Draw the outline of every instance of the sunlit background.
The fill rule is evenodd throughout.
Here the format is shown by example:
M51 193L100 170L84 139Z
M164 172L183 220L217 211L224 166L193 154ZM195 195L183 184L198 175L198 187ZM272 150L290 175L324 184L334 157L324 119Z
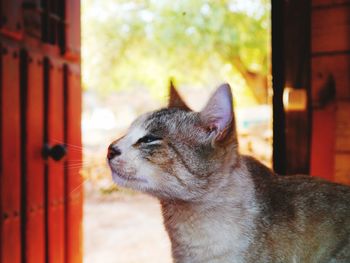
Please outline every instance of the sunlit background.
M166 105L168 87L171 77L186 102L195 110L200 110L214 88L222 82L230 82L233 91L241 151L252 155L270 166L272 153L270 65L270 2L265 0L179 1L138 0L134 1L116 0L82 0L82 61L84 94L83 123L84 165L82 169L85 180L85 195L84 220L85 250L84 263L92 263L171 262L169 241L163 228L159 206L155 199L116 187L112 182L105 160L106 149L110 142L123 134L131 122L140 114Z

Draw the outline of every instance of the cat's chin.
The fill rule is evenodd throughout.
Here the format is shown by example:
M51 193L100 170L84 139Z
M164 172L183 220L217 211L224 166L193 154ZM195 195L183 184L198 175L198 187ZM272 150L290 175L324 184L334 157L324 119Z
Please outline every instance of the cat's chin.
M126 175L122 173L114 171L112 171L112 173L113 181L118 185L124 187L134 188L138 188L146 185L147 183L147 181L145 179L141 178L133 177L135 176Z

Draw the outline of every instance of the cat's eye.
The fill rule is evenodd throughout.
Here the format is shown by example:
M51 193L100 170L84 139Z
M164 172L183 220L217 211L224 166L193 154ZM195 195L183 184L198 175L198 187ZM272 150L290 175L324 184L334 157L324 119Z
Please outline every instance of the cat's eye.
M145 136L139 139L136 143L138 144L145 143L143 144L148 144L153 142L162 140L162 138L152 135L145 135Z

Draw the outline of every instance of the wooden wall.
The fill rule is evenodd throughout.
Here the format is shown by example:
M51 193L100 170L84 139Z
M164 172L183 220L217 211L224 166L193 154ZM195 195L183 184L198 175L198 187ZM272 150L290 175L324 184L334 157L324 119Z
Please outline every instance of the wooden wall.
M313 0L311 14L311 84L312 106L312 121L311 163L311 174L339 182L350 184L350 0Z

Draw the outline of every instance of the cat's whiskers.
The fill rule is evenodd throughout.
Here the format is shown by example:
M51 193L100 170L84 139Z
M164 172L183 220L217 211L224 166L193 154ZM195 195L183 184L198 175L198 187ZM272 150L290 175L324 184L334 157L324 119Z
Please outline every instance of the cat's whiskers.
M82 146L77 145L68 143L60 140L52 139L53 142L63 144L66 146L74 148L83 149L85 148Z
M79 168L85 168L89 169L94 168L102 167L105 165L98 163L90 163L84 162L80 163L79 162L75 163L67 163L66 166L68 169Z

